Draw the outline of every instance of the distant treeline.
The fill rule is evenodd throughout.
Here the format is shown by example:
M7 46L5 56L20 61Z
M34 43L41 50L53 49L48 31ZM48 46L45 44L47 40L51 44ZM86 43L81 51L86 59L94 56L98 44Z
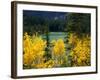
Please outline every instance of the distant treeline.
M49 20L50 19L38 17L32 16L24 16L23 19L24 24L23 22L24 26L24 32L29 32L33 33L33 32L37 31L43 33L47 31L54 32L60 32L58 31L63 32L65 31L66 21L65 20L55 19L57 20L53 19ZM41 32L41 31L42 31L43 32Z
M58 19L60 18L55 19L55 18L53 19L49 19L44 17L32 16L23 15L23 27L24 25L23 30L25 32L29 32L27 33L32 34L36 32L37 32L41 34L44 34L46 32L73 32L81 35L82 34L89 34L90 36L91 24L90 26L91 18L90 20L91 16L92 15L85 13L68 13L66 14L64 19Z

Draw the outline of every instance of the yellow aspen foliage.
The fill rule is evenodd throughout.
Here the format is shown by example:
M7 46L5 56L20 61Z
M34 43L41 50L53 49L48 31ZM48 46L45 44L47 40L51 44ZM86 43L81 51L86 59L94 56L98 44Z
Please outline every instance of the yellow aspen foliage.
M78 36L74 33L71 33L69 38L68 39L69 44L73 44L71 45L75 46L79 40Z
M54 67L54 63L55 64L53 60L51 59L49 60L45 63L45 67L47 68L51 68Z
M23 44L24 51L23 56L24 54L23 59L24 59L23 62L25 66L27 66L32 67L30 66L37 67L35 66L43 62L43 55L45 54L46 42L47 41L45 41L40 37L36 35L31 36L33 37L29 36L26 32L24 35ZM32 65L35 64L34 66Z
M91 44L90 46L91 42L90 36L86 35L88 36L84 36L81 38L76 37L78 38L75 37L76 41L75 44L73 43L70 43L75 46L71 49L71 51L70 55L72 56L72 62L73 66L89 66L90 64L90 58L91 48ZM78 35L73 35L76 36ZM74 38L72 41L73 42ZM70 37L70 39L71 39L71 38Z
M65 45L63 40L62 39L58 39L55 43L53 49L53 54L57 56L57 55L61 55L65 53Z
M58 41L53 40L52 39L51 44L53 44L53 45L52 49L51 54L54 54L51 56L54 56L54 59L52 59L52 58L47 61L45 61L45 57L44 56L46 52L45 49L47 46L46 41L41 38L40 36L35 35L31 36L27 34L29 33L25 33L24 35L23 42L23 61L24 69L29 68L29 69L32 68L50 68L58 66L61 66L63 63L63 66L65 62L66 63L65 47L64 41L61 39L56 40Z
M53 41L54 45L54 47L52 49L52 57L54 61L55 64L53 64L57 67L61 66L59 67L63 66L61 65L66 66L67 62L67 58L65 52L65 44L63 40L64 39L58 39L57 41Z

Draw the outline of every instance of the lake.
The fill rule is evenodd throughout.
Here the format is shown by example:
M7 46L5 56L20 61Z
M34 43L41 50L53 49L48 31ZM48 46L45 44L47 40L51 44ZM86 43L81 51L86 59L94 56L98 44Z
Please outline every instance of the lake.
M52 40L63 39L65 42L64 38L67 37L67 33L65 32L49 32L48 35L50 42ZM42 37L44 39L46 39L46 35L43 34Z

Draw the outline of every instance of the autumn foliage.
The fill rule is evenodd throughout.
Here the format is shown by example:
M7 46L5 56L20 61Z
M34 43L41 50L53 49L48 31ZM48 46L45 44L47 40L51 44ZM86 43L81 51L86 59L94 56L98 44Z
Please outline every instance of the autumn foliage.
M53 40L50 42L52 45L52 47L48 47L51 49L49 49L51 53L51 57L50 59L46 59L48 58L44 55L48 52L46 51L47 45L47 41L43 39L42 38L42 37L36 34L36 35L31 36L27 33L25 33L23 39L23 63L24 69L37 68L44 68L61 67L66 67L70 65L68 64L72 64L69 66L89 66L90 64L90 57L91 59L90 55L91 49L90 50L91 44L90 46L91 42L90 37L88 35L81 37L81 38L77 36L78 35L72 33L72 35L71 33L68 39L68 43L67 44L71 45L71 49L70 49L68 54L67 50L68 50L66 47L66 43L62 40L64 39ZM70 56L71 58L70 63L68 62Z
M72 58L72 66L90 66L91 65L90 62L90 57L91 59L90 55L91 51L91 47L90 43L91 45L91 40L89 36L90 35L85 35L81 37L79 37L75 34L74 33L70 35L69 40L69 44L73 45L72 46L70 53L70 55Z

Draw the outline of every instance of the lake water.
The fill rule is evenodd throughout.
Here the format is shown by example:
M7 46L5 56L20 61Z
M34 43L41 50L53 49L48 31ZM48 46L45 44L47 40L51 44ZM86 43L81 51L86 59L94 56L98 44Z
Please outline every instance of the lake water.
M63 41L66 36L67 38L67 33L65 32L49 32L48 35L50 42L52 40L63 39ZM42 35L43 38L46 39L46 35Z

